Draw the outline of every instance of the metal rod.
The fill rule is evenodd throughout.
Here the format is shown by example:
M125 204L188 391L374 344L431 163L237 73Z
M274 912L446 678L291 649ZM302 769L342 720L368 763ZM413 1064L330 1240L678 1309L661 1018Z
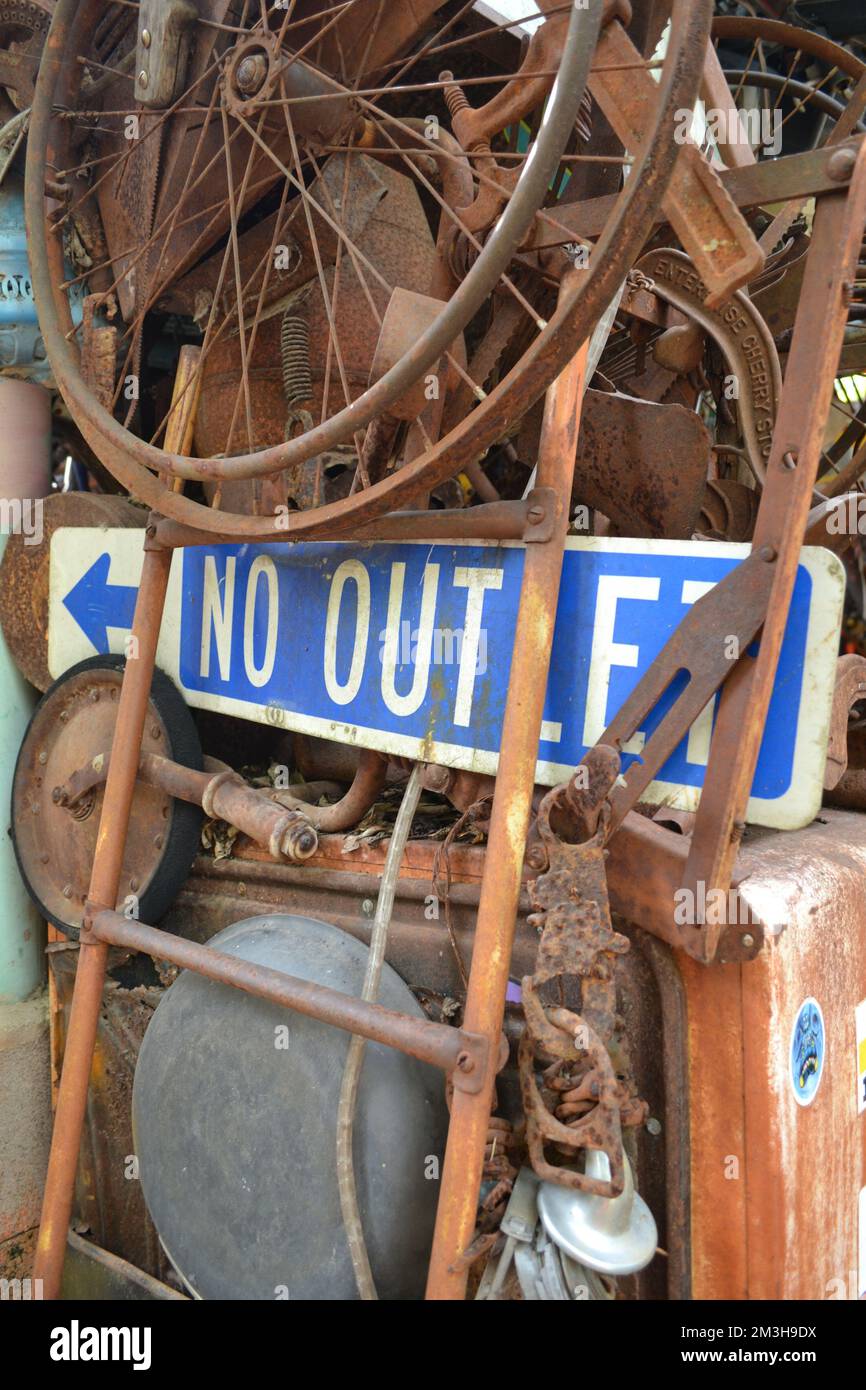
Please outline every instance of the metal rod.
M491 819L464 1018L466 1028L489 1039L488 1068L483 1087L474 1095L455 1089L427 1288L427 1299L463 1299L468 1271L461 1258L473 1235L495 1075L496 1044L501 1031L533 791L548 670L568 520L588 346L586 342L548 391L538 462L538 485L550 487L555 495L557 513L549 541L527 546L501 743L502 750ZM561 294L570 291L573 271L562 280Z
M369 1258L358 1200L353 1154L354 1123L365 1050L365 1040L356 1034L351 1038L344 1068L337 1113L336 1168L341 1209L358 1291L362 1300L373 1301L379 1299ZM396 890L405 849L423 786L424 764L416 763L406 786L390 840L381 878L361 996L363 1000L375 1001L379 990Z
M473 1039L466 1031L392 1011L383 1006L265 967L147 925L107 909L95 914L91 930L99 941L140 951L212 979L370 1040L390 1046L450 1073L456 1068L466 1075L482 1065L480 1039Z
M107 945L83 929L59 1091L33 1275L41 1281L44 1299L59 1298L78 1158L107 960ZM170 550L146 549L112 747L112 758L106 786L89 889L90 902L113 907L116 902L155 659L157 643L172 557Z
M431 540L451 541L462 539L520 540L531 523L529 512L533 504L530 498L482 503L474 507L459 510L407 511L386 514L378 520L351 526L351 517L319 539L342 541ZM183 548L236 542L236 538L219 532L220 513L214 515L214 531L198 530L165 518L159 520L157 532L160 544L170 548ZM287 544L295 539L287 534Z

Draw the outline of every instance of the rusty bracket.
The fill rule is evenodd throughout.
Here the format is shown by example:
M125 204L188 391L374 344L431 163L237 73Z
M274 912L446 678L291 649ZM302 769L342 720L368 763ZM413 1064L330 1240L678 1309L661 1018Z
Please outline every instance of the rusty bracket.
M635 267L636 288L640 293L648 290L699 324L719 345L736 379L738 390L736 399L742 430L752 469L759 483L764 480L782 388L782 374L777 350L771 334L762 316L745 293L737 291L722 305L714 309L706 286L689 257L677 250L657 249L644 256ZM628 287L621 308L629 310Z
M684 140L663 205L665 215L698 269L707 289L709 307L723 303L734 291L757 275L764 265L764 254L743 216L716 173L691 139ZM649 127L648 114L657 99L657 86L651 74L642 66L642 56L620 23L614 22L605 28L596 50L595 64L589 78L589 89L625 148L633 154L641 150Z
M719 177L724 190L739 209L748 209L835 192L850 181L860 145L866 139L866 135L857 135L839 144L720 171ZM537 249L562 244L569 229L577 239L600 237L620 195L604 194L572 204L557 204L555 216L538 215L534 245ZM659 226L666 218L658 215L654 225Z
M487 1075L490 1059L490 1050L488 1040L484 1035L460 1029L461 1050L449 1075L454 1088L469 1094L477 1094L482 1090L487 1080ZM500 1059L502 1050L500 1046Z
M750 555L693 605L598 741L620 750L635 736L676 677L685 671L690 679L656 728L645 740L639 756L610 793L613 831L638 800L717 690L746 657L732 658L730 651L744 652L763 625L773 584L776 550L766 545Z

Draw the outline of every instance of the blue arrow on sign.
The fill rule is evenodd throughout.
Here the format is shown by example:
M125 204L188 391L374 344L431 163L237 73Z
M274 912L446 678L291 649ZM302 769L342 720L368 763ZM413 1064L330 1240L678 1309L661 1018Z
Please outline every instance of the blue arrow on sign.
M99 556L63 600L64 605L99 654L107 654L110 650L108 628L131 630L138 591L136 586L109 584L110 556L107 552Z

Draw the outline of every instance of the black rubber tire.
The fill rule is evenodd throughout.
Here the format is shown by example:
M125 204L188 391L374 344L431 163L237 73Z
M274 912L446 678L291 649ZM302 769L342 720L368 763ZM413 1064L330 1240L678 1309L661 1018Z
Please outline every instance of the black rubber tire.
M174 798L165 836L162 856L139 900L140 919L151 926L158 923L168 910L186 879L199 848L203 812L200 807ZM149 702L165 728L167 739L167 754L172 760L197 771L203 770L202 751L197 729L185 700L170 678L158 668L154 668ZM19 872L29 894L42 916L72 940L78 940L79 928L61 919L43 903L27 876L20 856L14 813L14 799L22 757L33 724L42 707L71 678L83 672L97 669L124 672L127 657L116 655L99 655L81 661L67 670L47 689L33 712L19 750L12 782L12 803L10 809L11 834Z

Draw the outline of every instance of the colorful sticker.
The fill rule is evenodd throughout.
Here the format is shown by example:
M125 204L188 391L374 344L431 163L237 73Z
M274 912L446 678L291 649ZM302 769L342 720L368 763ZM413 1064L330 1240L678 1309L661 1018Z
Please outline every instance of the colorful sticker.
M825 1032L823 1016L820 1006L814 998L807 998L800 1007L792 1029L790 1048L790 1077L795 1099L799 1105L806 1106L812 1103L819 1087L823 1070L825 1050Z
M857 1092L857 1104L858 1114L866 1111L866 1000L862 1000L856 1007L855 1012Z

